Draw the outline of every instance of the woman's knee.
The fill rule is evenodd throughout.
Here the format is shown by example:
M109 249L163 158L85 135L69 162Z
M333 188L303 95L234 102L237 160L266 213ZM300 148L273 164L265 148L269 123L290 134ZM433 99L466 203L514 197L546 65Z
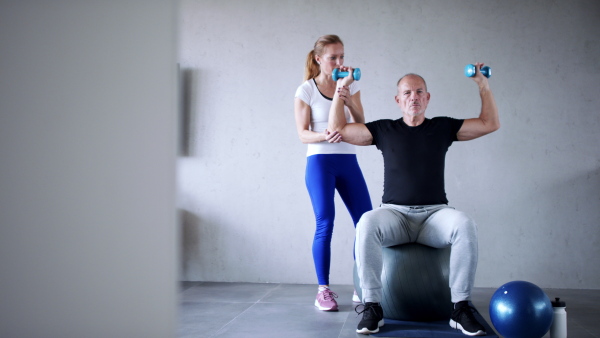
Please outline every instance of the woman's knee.
M332 235L334 226L334 222L333 217L329 218L321 218L317 217L315 233L315 239L329 238L329 241Z

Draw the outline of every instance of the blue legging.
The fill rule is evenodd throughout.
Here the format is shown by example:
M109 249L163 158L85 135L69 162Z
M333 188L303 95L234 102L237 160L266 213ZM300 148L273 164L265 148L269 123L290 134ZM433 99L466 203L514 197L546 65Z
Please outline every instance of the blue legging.
M355 228L363 213L372 210L372 206L369 193L355 154L318 154L307 157L307 162L305 178L306 184L311 200L316 220L316 230L312 250L319 285L328 285L330 268L331 252L331 240L333 231L335 214L334 197L336 189L351 215Z

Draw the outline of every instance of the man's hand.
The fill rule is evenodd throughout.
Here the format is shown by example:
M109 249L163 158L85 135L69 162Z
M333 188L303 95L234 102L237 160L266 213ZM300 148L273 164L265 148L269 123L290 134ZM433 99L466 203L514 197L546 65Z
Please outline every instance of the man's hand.
M489 89L489 87L488 78L484 76L481 72L481 69L484 65L484 63L475 63L476 72L474 76L472 78L478 85L480 89L482 88Z
M353 81L354 83L353 71L354 73L354 68L346 66L341 66L340 69L341 72L348 72L348 76L341 78L340 77L337 81L337 87L345 86L348 87Z

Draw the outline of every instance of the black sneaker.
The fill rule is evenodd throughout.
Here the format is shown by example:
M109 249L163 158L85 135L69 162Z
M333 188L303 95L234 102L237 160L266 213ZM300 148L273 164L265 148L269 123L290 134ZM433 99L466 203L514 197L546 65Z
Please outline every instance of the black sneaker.
M383 311L379 303L367 302L364 306L362 311L358 312L356 309L363 305L358 305L354 310L359 314L363 313L363 318L359 323L356 331L357 333L366 334L376 333L379 332L379 327L384 326Z
M449 323L452 328L456 329L460 329L465 335L472 336L479 336L486 335L485 329L482 324L480 324L474 316L474 313L478 311L473 307L469 305L468 301L462 301L454 304L454 309L451 315L451 318Z

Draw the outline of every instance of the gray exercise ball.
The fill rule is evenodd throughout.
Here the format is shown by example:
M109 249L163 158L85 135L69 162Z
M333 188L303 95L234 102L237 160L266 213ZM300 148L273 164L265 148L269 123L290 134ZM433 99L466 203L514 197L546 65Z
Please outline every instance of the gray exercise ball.
M383 297L381 304L385 318L406 321L436 321L449 319L452 309L451 297L449 285L449 263L451 248L438 249L415 243L411 243L386 248L382 248L383 260L382 282L383 288ZM354 270L354 286L362 301L362 293L355 263Z

